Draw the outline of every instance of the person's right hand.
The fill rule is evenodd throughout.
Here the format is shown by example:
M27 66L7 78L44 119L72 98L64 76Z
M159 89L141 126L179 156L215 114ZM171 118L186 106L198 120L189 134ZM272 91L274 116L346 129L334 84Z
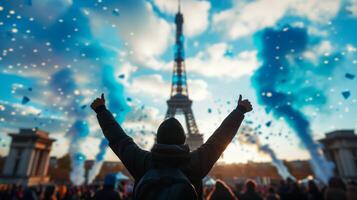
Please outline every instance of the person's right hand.
M101 106L105 105L105 102L104 93L102 93L100 98L97 98L92 102L91 107L93 110L97 110L95 109Z
M237 108L241 111L245 113L248 112L252 111L252 109L253 109L251 104L249 100L247 99L242 100L242 95L239 95L238 105Z

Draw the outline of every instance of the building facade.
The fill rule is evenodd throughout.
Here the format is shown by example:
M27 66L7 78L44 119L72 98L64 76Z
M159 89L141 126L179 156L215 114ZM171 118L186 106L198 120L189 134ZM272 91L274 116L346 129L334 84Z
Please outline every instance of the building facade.
M323 145L323 150L325 157L335 163L335 174L347 180L357 180L357 136L354 132L354 130L337 130L332 132L327 133L325 138L319 140Z
M47 175L49 163L49 156L51 149L52 143L56 140L49 138L48 133L37 129L20 129L20 133L11 133L8 135L12 137L9 153L5 161L2 173L0 182L5 183L19 183L25 185L34 185L46 183L49 181L49 177Z

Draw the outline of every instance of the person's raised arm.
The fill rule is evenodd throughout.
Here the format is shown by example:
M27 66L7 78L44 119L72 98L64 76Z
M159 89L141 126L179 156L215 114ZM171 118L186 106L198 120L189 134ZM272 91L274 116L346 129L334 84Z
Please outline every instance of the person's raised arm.
M109 141L109 145L113 151L119 158L125 166L133 176L135 178L142 175L144 172L143 165L144 167L148 152L141 149L136 145L132 138L127 135L121 127L116 121L111 112L106 109L105 102L105 98L103 93L100 98L96 98L91 105L91 107L97 114L97 118L104 135Z
M227 116L221 124L204 144L196 150L191 153L191 165L195 170L199 176L203 177L206 176L214 164L219 158L228 145L232 140L237 132L240 125L244 118L244 114L251 111L252 107L251 103L247 99L243 100L240 94L237 107Z

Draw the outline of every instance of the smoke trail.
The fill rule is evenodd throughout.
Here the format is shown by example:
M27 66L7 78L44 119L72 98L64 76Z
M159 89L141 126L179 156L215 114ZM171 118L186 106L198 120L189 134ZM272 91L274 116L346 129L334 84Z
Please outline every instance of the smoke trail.
M259 54L262 64L252 77L252 83L256 90L258 98L258 102L266 107L267 112L272 111L275 118L283 118L287 123L296 133L304 146L308 151L311 157L310 163L316 177L321 181L326 184L328 180L333 174L333 164L325 159L318 144L314 141L311 134L310 123L302 111L305 106L311 106L322 107L327 101L325 94L320 88L326 77L330 75L341 58L341 54L332 54L321 57L317 65L304 58L304 54L307 50L309 43L309 39L306 29L302 28L288 27L281 30L276 30L269 28L263 30L255 36L259 49Z
M96 156L95 160L91 169L89 170L88 175L88 183L92 183L95 178L100 171L102 165L104 161L104 157L106 153L106 151L108 147L108 141L104 138L103 138L100 143L99 147L99 151Z
M74 95L74 92L77 88L73 75L72 71L66 68L56 72L52 76L50 84L53 89L59 93L57 94L60 98L59 104L69 111L70 117L74 117L75 121L71 127L67 134L70 142L69 152L71 159L71 168L70 179L74 185L79 185L83 184L85 179L84 176L84 164L86 157L82 151L81 144L88 135L89 134L89 130L87 122L83 119L86 114L80 107L81 100L83 97L79 95Z
M285 165L284 164L282 160L278 159L275 153L270 147L270 146L266 144L266 145L259 146L259 149L260 151L265 153L271 157L272 163L276 168L281 177L285 180L288 178L295 180L295 177L292 176Z
M120 124L124 121L126 113L130 110L129 109L125 100L124 92L124 88L122 84L117 81L115 75L113 66L108 66L103 67L102 76L102 83L106 88L108 92L106 95L110 101L108 105L110 110L112 111L118 123ZM95 161L92 167L89 172L88 177L88 183L92 183L95 178L99 172L101 168L104 161L104 157L106 153L108 146L108 142L104 137L99 146L99 151L96 156Z
M71 167L72 169L70 173L70 179L73 184L78 186L79 185L83 184L85 180L85 170L84 166L86 159L86 157L82 152L80 145L83 141L88 135L89 134L89 130L88 126L86 122L81 120L77 120L72 126L68 133L69 133L71 141L70 147L69 149L69 153L71 157Z
M278 158L273 150L274 149L271 149L269 145L266 144L264 145L261 144L259 138L255 135L251 134L253 133L251 131L250 133L240 134L240 142L249 144L254 145L257 147L258 151L267 155L271 158L272 163L276 168L280 176L285 180L288 178L295 180L295 177L291 175L287 168L284 164L283 161Z

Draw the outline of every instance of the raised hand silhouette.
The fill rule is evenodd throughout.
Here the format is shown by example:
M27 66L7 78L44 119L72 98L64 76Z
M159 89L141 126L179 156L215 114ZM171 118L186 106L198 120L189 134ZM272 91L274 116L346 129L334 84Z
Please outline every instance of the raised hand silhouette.
M238 103L237 108L239 110L243 112L244 113L245 113L249 112L253 110L252 106L249 100L247 99L242 100L242 95L239 95Z
M104 106L105 104L105 100L104 93L102 93L100 98L96 98L93 102L92 101L91 108L94 110L100 106Z

